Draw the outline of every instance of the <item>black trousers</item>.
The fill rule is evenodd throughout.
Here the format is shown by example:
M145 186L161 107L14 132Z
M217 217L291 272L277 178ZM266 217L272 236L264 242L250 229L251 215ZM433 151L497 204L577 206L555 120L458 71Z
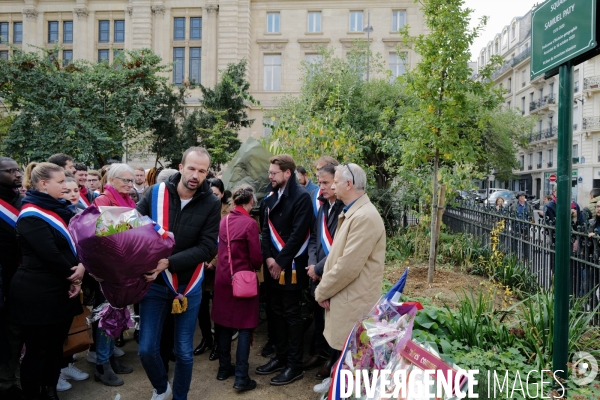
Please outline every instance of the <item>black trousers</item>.
M271 290L271 305L274 316L274 319L270 321L272 325L273 321L276 328L276 357L283 361L287 361L288 366L294 368L302 368L304 323L301 314L301 308L302 290L293 290L289 291L278 289Z
M20 326L11 321L7 314L6 308L0 310L0 390L6 390L15 384L18 380L16 373L18 369L20 356L23 343Z
M311 354L322 355L329 355L330 348L323 334L325 326L324 311L325 311L316 301L312 296L313 306L313 318L315 326L311 343Z
M265 282L263 283L265 291L265 296L266 300L265 307L265 312L267 319L267 338L269 343L276 345L277 341L277 326L275 322L275 317L271 303L272 292L277 289L272 288L269 281L267 281L271 279L269 275L269 277L265 277ZM269 270L266 270L267 275Z
M21 365L21 373L20 377L23 394L26 399L33 399L39 397L42 387L56 387L59 378L63 356L63 345L72 323L72 318L67 320L52 324L46 325L21 325L22 334L26 348L26 352Z
M204 339L209 343L213 343L213 336L211 331L212 325L210 315L210 301L212 298L212 293L208 291L203 291L200 307L198 315L198 321L199 327L201 331L202 337Z

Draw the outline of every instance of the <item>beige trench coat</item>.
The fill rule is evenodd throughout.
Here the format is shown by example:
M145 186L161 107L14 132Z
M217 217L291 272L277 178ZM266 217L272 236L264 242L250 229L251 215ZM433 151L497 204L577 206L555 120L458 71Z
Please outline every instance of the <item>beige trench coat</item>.
M325 325L324 336L331 347L338 350L342 350L347 337L355 323L370 311L381 295L385 257L386 239L384 224L378 212L365 193L352 206L347 213L340 214L338 225L331 250L324 267L323 277L316 289L315 298L319 303L330 298L330 310L325 312Z

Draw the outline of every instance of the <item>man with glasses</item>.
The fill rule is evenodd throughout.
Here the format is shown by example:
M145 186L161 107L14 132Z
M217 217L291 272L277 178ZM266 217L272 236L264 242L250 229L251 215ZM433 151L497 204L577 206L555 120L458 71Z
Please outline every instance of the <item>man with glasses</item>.
M92 170L88 171L87 181L87 185L88 191L92 192L96 196L97 196L101 193L99 192L101 181L101 177L99 172L95 170Z
M4 299L8 298L10 283L19 265L21 256L15 230L16 218L21 208L21 198L17 189L22 185L22 172L19 166L13 159L6 157L0 157L0 399L21 398L21 389L16 385L17 379L15 374L19 363L19 359L22 343L19 330L17 325L8 320Z
M140 303L139 355L143 366L154 389L152 400L169 399L172 393L174 400L186 399L191 383L193 363L193 338L201 300L202 264L212 260L216 253L220 218L221 202L213 193L206 178L210 165L210 156L206 149L199 147L191 147L184 152L178 173L171 176L166 182L154 185L146 193L136 207L140 213L151 217L166 230L173 233L176 245L171 256L158 262L157 267L146 274L146 280L153 283L149 291ZM160 355L160 341L165 319L171 312L174 317L174 351L176 360L172 391L168 379L168 375Z
M332 360L338 359L347 337L356 322L373 307L380 297L383 278L385 256L386 238L383 220L365 192L367 179L364 170L356 164L337 165L332 187L337 198L345 204L339 217L335 238L324 266L323 275L315 293L315 299L325 310L325 324L324 335L332 350Z
M268 324L275 324L276 356L266 364L258 367L255 372L260 375L266 375L281 371L278 375L271 379L270 384L278 386L285 385L303 378L303 345L304 323L301 313L301 303L308 280L306 269L308 262L307 248L309 232L312 216L310 197L307 191L296 180L295 174L296 166L293 158L289 155L284 154L271 157L269 171L270 187L266 188L270 195L264 199L261 208L262 230L262 249L264 261L269 273L265 275L265 282L268 288L273 317Z

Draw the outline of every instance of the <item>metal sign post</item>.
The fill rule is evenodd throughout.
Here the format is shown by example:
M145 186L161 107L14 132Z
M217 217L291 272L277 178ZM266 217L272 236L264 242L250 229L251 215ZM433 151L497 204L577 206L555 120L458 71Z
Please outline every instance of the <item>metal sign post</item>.
M559 378L567 379L569 312L570 264L571 246L570 238L571 232L570 215L572 170L573 106L573 66L595 56L598 51L596 25L597 15L596 0L548 0L532 11L532 37L531 80L543 73L548 77L556 73L558 66L559 80L558 107L557 193L556 198L556 231L554 277L554 321L553 370Z

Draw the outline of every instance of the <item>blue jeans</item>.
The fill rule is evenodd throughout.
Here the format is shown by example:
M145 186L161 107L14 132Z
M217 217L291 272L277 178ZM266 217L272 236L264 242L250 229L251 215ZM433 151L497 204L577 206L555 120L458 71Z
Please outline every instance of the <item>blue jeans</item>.
M153 283L149 291L140 303L140 315L139 354L142 364L152 385L159 395L167 390L168 377L160 355L160 340L165 319L167 315L171 313L174 294L168 287L159 284ZM184 313L174 315L175 333L174 351L176 358L173 385L173 400L186 400L192 378L193 356L193 341L197 318L201 302L202 290L196 288L195 292L187 296L188 308ZM185 289L185 285L180 285L178 289L181 294Z
M113 355L114 351L114 339L108 336L103 328L98 328L96 331L96 362L97 365L102 365L109 362L109 358Z
M235 384L246 384L248 380L249 361L249 355L253 329L240 329L239 333L236 353L235 376ZM219 356L219 370L228 370L231 364L231 349L232 337L236 329L215 324L215 334L217 341L217 352Z

